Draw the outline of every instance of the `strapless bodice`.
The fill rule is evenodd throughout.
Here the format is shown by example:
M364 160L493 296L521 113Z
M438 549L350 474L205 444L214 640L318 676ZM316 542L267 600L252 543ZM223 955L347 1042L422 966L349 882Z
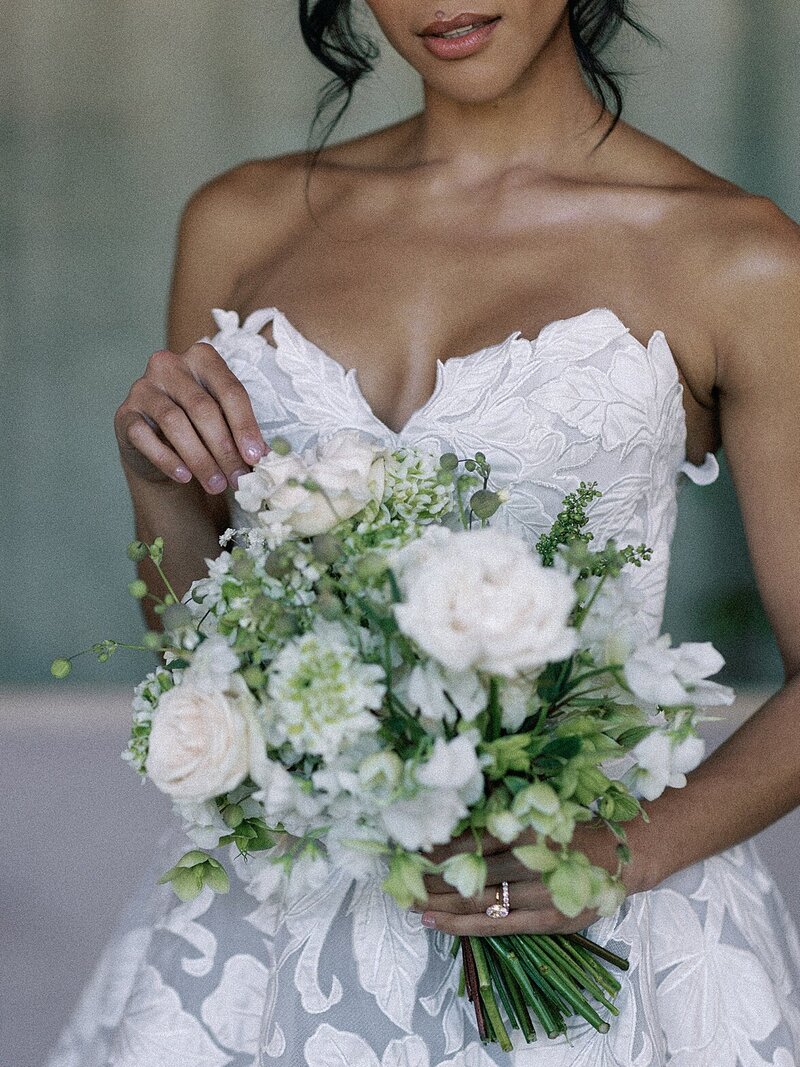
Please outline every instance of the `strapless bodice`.
M683 389L674 357L662 330L655 331L646 346L637 340L614 312L602 307L548 324L534 339L526 339L518 329L499 342L468 355L437 361L434 392L398 432L389 428L373 412L359 388L356 371L343 366L299 332L278 308L254 310L242 323L236 311L213 309L218 333L200 339L211 343L246 387L265 438L280 434L299 450L345 427L397 447L412 445L470 455L481 449L492 464L495 487L508 486L511 496L492 521L494 525L509 528L533 540L552 524L564 496L582 481L596 482L603 495L590 506L591 527L599 544L614 536L619 543L646 544L654 550L651 562L630 574L638 605L637 623L655 636L660 628L680 482L686 476L704 485L714 480L720 468L710 452L701 466L687 461ZM274 345L259 332L271 321ZM247 519L237 508L234 523L245 526Z

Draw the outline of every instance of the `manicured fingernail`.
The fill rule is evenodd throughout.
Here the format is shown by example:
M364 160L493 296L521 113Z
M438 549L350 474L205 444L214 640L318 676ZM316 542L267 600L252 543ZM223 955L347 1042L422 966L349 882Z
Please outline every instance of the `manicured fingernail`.
M232 488L237 489L239 478L251 472L245 468L241 468L232 473L229 478L229 483Z
M253 462L255 462L265 454L265 449L263 444L256 439L247 437L243 439L244 449L244 453L247 458Z
M180 466L175 469L174 474L177 480L184 483L188 483L192 477L191 473L185 466Z
M227 483L226 478L221 474L213 474L208 480L207 485L210 490L219 490L225 487Z
M436 924L435 918L432 912L424 912L422 916L421 921L422 925L428 928L435 928Z

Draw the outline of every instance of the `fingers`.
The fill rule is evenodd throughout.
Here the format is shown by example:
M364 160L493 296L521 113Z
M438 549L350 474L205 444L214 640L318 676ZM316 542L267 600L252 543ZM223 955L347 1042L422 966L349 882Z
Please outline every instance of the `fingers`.
M447 892L429 892L428 900L425 908L417 907L412 910L426 910L454 915L466 915L478 912L483 913L488 906L496 902L497 883L490 883L482 893L475 897L463 897L449 886ZM516 907L528 910L539 910L551 908L552 902L549 890L539 881L509 883L510 895Z
M266 453L266 447L252 407L249 395L242 384L230 370L213 347L204 343L192 347L201 351L190 357L190 365L194 357L201 382L218 403L230 430L240 455L248 464L253 465Z
M163 349L151 355L145 374L135 383L115 419L115 427L124 459L133 469L146 475L157 472L183 484L195 477L209 494L221 494L227 487L236 488L239 479L267 450L246 391L211 344L197 343L180 356Z
M171 448L167 447L140 413L130 412L121 418L121 435L120 446L127 442L135 452L162 474L181 484L189 482L192 476L190 471L175 452ZM131 466L136 466L135 459ZM146 473L142 470L136 473Z
M533 911L513 908L507 916L502 918L491 918L483 912L464 915L457 915L429 910L423 912L422 921L424 926L457 936L493 936L515 934L539 934L570 933L585 929L598 918L596 912L584 911L574 918L567 917L552 907Z

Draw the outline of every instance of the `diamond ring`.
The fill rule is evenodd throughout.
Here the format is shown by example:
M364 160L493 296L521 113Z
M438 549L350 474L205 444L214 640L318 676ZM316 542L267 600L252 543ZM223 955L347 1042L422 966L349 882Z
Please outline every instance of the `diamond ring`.
M486 908L486 915L492 918L504 918L510 913L510 906L509 885L505 880L497 890L495 903Z

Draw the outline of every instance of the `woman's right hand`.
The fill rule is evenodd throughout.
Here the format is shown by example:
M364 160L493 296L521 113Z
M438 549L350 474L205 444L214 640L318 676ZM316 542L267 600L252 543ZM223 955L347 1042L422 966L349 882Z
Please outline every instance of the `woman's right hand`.
M134 382L128 395L115 414L114 425L123 465L128 472L147 481L189 483L194 477L208 494L221 494L228 486L235 488L238 481L268 450L262 436L247 392L212 345L198 341L180 355L167 350L159 350L150 357L144 374Z

